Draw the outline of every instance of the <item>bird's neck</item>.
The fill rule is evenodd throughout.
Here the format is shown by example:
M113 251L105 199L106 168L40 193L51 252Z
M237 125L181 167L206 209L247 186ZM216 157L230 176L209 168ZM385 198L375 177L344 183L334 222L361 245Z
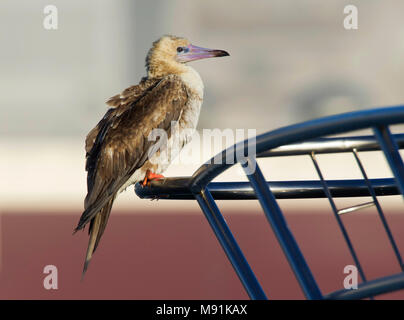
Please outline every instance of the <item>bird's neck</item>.
M148 72L148 77L151 78L162 78L165 76L172 74L180 75L182 73L187 71L187 66L169 59L160 59L157 57L153 55L150 62L147 66Z
M196 70L189 66L184 65L185 69L184 70L180 75L180 77L187 87L198 96L201 100L203 99L204 87L202 80L199 74Z
M176 63L168 63L165 61L158 63L154 63L148 66L148 79L155 78L159 79L169 75L176 75L180 77L184 83L199 99L203 99L203 95L204 87L202 80L199 74L196 70L189 66L184 64Z

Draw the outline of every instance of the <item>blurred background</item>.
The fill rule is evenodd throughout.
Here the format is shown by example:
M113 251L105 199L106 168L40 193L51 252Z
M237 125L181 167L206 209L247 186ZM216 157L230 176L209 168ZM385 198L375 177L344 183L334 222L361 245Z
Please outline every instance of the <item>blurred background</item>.
M402 104L404 100L404 25L402 21L404 2L392 1L317 0L191 1L179 0L165 1L97 0L79 1L1 0L0 5L0 212L1 239L0 260L0 298L217 298L228 299L247 298L196 204L190 201L148 201L138 199L130 187L115 203L109 225L84 282L79 282L87 241L86 232L72 237L71 233L81 213L86 190L84 138L107 110L105 100L137 82L145 75L144 60L152 42L164 34L184 36L196 45L227 50L231 57L194 62L192 66L200 73L205 85L205 97L198 129L253 129L260 133L286 125L322 116L373 107ZM220 202L226 216L268 290L268 296L275 298L302 298L301 293L267 225L256 202L249 201L242 203ZM342 287L344 265L351 263L346 248L338 248L339 234L326 203L319 200L283 202L292 226L301 239L326 292ZM376 276L396 269L388 263L391 252L382 252L385 264L381 265L380 242L373 230L363 226L375 220L373 209L366 209L362 215L352 218L351 226L357 226L356 240L369 258L370 274ZM273 180L310 179L316 176L308 158L266 159L263 164L267 177ZM324 156L320 157L327 179L361 177L350 155ZM189 175L222 147L216 146L191 163L172 165L165 176ZM392 176L383 158L371 152L363 158L370 177ZM59 267L60 288L52 292L42 288L43 266L53 264ZM343 29L344 7L350 3L358 7L359 27L356 31ZM44 8L49 3L58 8L58 30L44 30ZM385 202L393 213L390 219L398 223L403 220L394 213L402 203L398 198L390 197ZM227 180L243 180L236 166L222 177ZM334 233L327 242L317 240ZM403 243L404 239L400 228L395 228ZM369 231L374 241L369 245Z

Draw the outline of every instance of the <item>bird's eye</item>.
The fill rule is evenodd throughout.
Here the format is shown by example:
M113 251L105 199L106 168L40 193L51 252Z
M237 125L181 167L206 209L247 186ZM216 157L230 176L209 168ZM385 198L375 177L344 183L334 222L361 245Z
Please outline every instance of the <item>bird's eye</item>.
M184 48L182 47L177 47L177 52L179 53L184 51Z

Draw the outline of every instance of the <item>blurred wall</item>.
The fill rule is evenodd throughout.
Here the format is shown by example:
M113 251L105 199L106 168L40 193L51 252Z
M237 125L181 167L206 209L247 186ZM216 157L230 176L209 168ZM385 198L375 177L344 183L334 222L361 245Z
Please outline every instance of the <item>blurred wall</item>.
M84 154L84 136L99 120L106 111L105 101L128 86L137 83L145 73L144 60L151 43L163 34L173 34L187 37L197 45L225 49L232 55L223 59L200 61L191 64L200 72L206 86L204 104L198 128L254 128L259 133L285 125L329 114L376 106L399 104L404 100L402 85L404 81L404 27L401 15L404 3L395 1L348 1L334 0L325 2L310 0L298 1L168 1L131 1L127 0L51 1L58 9L59 22L58 30L45 30L42 23L45 16L43 9L50 2L37 0L1 0L0 5L0 38L2 42L0 54L0 148L3 156L0 160L2 206L38 206L52 203L67 205L81 210L85 189ZM359 11L359 30L347 30L343 29L344 7L347 3L356 5ZM188 166L173 166L169 172L182 175L191 173L201 162Z

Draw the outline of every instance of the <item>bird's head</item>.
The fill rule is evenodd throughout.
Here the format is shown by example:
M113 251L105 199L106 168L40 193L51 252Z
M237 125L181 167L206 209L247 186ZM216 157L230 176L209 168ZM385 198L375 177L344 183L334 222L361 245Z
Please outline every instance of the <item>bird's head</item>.
M161 77L170 74L175 74L179 75L186 71L185 63L196 60L215 57L230 56L227 52L223 50L210 49L194 46L188 40L184 38L166 35L154 42L152 48L150 49L146 59L146 66L149 77Z

